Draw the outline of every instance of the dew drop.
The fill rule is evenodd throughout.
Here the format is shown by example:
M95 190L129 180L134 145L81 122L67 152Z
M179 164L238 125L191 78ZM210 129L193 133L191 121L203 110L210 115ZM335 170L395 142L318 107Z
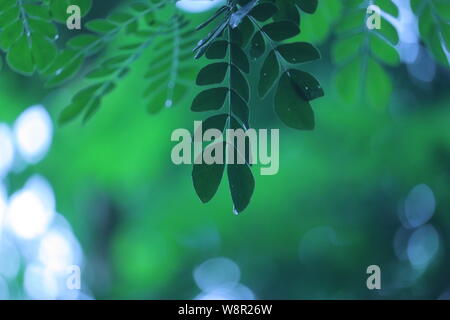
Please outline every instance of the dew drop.
M169 99L165 101L165 107L168 108L172 107L173 101Z
M239 213L235 207L233 207L233 212L235 215L239 215Z

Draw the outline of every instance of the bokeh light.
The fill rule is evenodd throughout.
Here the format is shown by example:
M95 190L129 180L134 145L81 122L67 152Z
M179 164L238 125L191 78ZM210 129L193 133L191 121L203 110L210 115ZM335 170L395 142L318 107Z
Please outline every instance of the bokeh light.
M219 257L208 260L197 267L194 271L194 277L195 281L199 288L205 291L209 291L217 287L220 287L224 285L238 283L240 279L240 270L234 261L223 257Z
M439 238L438 234L436 230L433 226L429 225L425 225L414 231L410 238L408 242L407 254L410 262L413 267L421 269L426 268L431 261L437 253L439 248Z
M7 125L0 123L0 179L8 173L12 166L14 157L14 149L12 135L11 131Z
M35 105L37 106L32 106L25 110L17 119L14 126L14 134L17 146L18 149L23 159L29 163L35 163L41 160L47 152L51 143L53 130L53 126L49 114L42 105Z
M20 254L17 247L15 243L6 237L6 235L0 235L0 275L8 279L13 279L18 275L20 266Z
M208 260L199 265L194 271L194 279L197 285L202 291L202 292L194 298L197 300L250 300L255 299L254 293L247 287L240 283L240 269L234 261L228 258L222 257L216 257Z
M421 184L414 187L410 192L407 197L405 201L404 208L404 217L408 227L416 228L426 223L430 220L433 215L435 210L436 204L435 198L432 190L426 184Z
M54 273L47 269L43 266L38 264L32 264L27 266L24 276L24 287L27 294L31 299L51 300L58 298L58 282L56 277Z
M7 211L6 220L9 227L18 237L25 239L32 239L43 234L47 229L54 215L54 211L50 210L49 209L50 204L45 202L46 199L41 198L39 193L32 189L25 188L18 191L12 195Z
M206 11L211 9L217 6L224 1L222 0L181 0L177 2L177 7L182 10L188 12L193 13L197 13Z

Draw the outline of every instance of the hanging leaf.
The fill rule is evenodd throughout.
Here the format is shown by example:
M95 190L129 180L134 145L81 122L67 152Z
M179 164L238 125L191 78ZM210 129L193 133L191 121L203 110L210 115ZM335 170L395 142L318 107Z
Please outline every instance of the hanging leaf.
M313 130L315 125L314 114L310 104L302 95L297 87L290 77L288 72L286 72L281 76L275 98L275 110L279 118L288 126L295 129L304 130Z
M398 43L399 38L396 30L384 16L381 17L381 29L369 30L366 25L367 19L367 7L361 6L366 3L362 0L349 4L348 14L344 15L337 29L338 37L332 49L332 56L339 68L335 75L335 84L341 97L346 103L351 104L362 102L372 107L382 109L386 107L390 100L392 90L385 88L374 95L368 93L373 93L372 87L384 86L376 82L380 79L386 79L389 88L392 82L382 67L383 64L393 66L399 65L400 61L398 53L394 46ZM391 0L375 0L374 4L387 14L394 15L398 14L397 8ZM369 64L371 72L377 76L373 79L369 74ZM378 60L371 60L372 55ZM378 64L377 68L372 64Z
M223 174L225 166L225 159L223 159L222 163L206 164L207 163L197 164L193 164L192 176L194 187L197 194L200 199L203 203L207 203L213 198L217 191L221 181ZM226 147L226 142L217 142L222 146L218 146L224 151ZM214 148L217 143L213 143L213 144L206 147L208 149Z

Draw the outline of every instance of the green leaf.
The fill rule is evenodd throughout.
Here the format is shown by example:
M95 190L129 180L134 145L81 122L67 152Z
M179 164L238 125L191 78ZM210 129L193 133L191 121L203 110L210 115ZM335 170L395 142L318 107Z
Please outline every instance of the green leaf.
M33 61L38 71L42 71L48 68L48 67L54 59L57 54L57 49L53 42L50 41L44 37L37 33L31 34L31 41L32 45L31 49Z
M276 21L282 21L287 20L291 21L297 25L299 25L300 21L300 17L299 12L297 8L294 4L294 0L290 0L286 1L277 1L277 5L279 9L277 13L273 18Z
M15 22L9 25L4 29L1 31L0 44L0 48L6 51L14 44L17 39L22 36L24 32L23 31L22 25L20 21L15 21Z
M67 42L67 46L70 48L75 49L82 49L94 43L99 40L99 37L95 35L89 34L81 34L83 35L79 35L72 38Z
M29 26L32 32L32 34L40 34L48 38L49 39L54 40L58 33L56 27L51 23L49 23L40 19L36 19L30 18L28 21Z
M58 55L54 61L46 71L49 77L45 85L48 87L53 87L62 83L66 81L75 76L78 71L81 67L84 60L76 51L70 50L64 50Z
M450 58L447 53L450 51L450 10L447 1L434 0L425 2L423 1L413 0L411 3L411 7L418 17L419 27L419 31L422 39L437 61L444 66L450 66Z
M215 115L208 118L202 122L202 128L203 132L207 131L209 129L216 129L222 132L224 131L226 123L228 119L228 114L217 114L219 115Z
M192 172L192 178L195 190L198 196L203 203L207 203L213 198L217 191L219 186L222 179L223 174L225 165L225 159L224 159L221 164L208 164L204 163L200 164L194 164ZM224 151L226 147L226 142L220 142ZM206 147L207 148L214 148L214 143ZM225 151L223 156L225 157Z
M233 89L247 102L249 101L250 93L249 85L246 79L239 69L232 65L231 67L230 74L230 87Z
M249 166L246 164L227 164L227 171L230 191L232 199L234 206L234 211L236 214L240 213L245 210L249 203L254 191L255 185L255 181L252 173Z
M297 25L291 21L278 21L268 24L264 25L262 29L272 40L279 42L290 38L295 36L300 33L300 31Z
M269 91L272 87L278 78L280 70L279 63L274 50L272 50L268 55L265 60L260 73L260 77L258 91L260 97L264 97Z
M251 57L256 59L257 58L264 54L265 50L265 42L262 36L261 32L257 31L259 32L256 32L251 41L250 54Z
M97 90L103 85L100 84L95 84L83 89L76 94L72 99L72 101L70 105L64 109L60 115L59 120L59 124L61 125L65 124L79 116L83 111L89 107L93 100L92 97L96 95Z
M392 83L390 77L386 73L382 67L372 59L369 59L367 66L367 72L366 83L365 96L370 97L369 103L375 108L380 109L384 109L388 105L393 89Z
M249 109L246 102L242 99L242 97L233 90L230 90L230 96L231 110L237 118L241 120L241 121L245 126L247 129L249 126Z
M277 6L269 2L265 2L256 6L250 11L250 15L260 22L264 22L272 17L276 14L278 10Z
M116 30L117 26L117 25L105 19L97 19L89 21L85 25L85 26L88 30L99 33L107 33Z
M335 80L336 86L338 93L342 98L346 102L350 104L356 103L360 97L361 91L361 84L363 80L361 76L362 74L361 67L362 69L362 61L360 57L358 57L339 69L335 76Z
M296 3L301 9L302 10L307 13L312 14L317 10L318 4L318 0L296 0Z
M250 69L249 62L247 56L244 52L239 46L235 44L231 44L230 50L231 58L232 63L241 70L246 73L248 73Z
M228 42L224 40L218 40L211 44L208 48L205 55L207 59L221 59L225 58L227 51L228 46Z
M19 73L26 75L31 75L34 71L35 67L34 65L32 56L29 45L29 40L24 34L13 44L7 54L7 62L10 68Z
M336 64L341 64L347 62L357 56L364 41L366 37L362 34L358 34L351 36L347 37L335 43L332 49L332 56Z
M291 78L294 83L301 92L303 98L309 101L316 99L320 97L324 96L324 92L320 84L317 79L310 74L309 73L294 69L287 70Z
M294 64L307 62L320 59L320 54L318 50L312 45L308 43L304 42L293 42L295 43L284 44L277 47L276 49L287 62Z
M254 31L254 27L252 22L250 21L248 17L246 17L241 23L238 28L239 32L240 31L242 42L242 46L243 48L246 47L246 46L252 37Z
M208 85L221 83L224 79L227 71L228 69L228 64L223 62L218 62L220 63L215 63L207 65L207 66L200 70L196 80L197 85Z
M302 130L310 130L314 129L315 123L313 111L308 101L304 99L295 84L289 76L288 72L285 72L281 77L275 97L275 111L276 113L283 123L292 128Z
M194 99L191 108L192 111L198 112L221 109L225 101L226 96L229 90L228 88L222 87L214 88L205 90L199 93Z

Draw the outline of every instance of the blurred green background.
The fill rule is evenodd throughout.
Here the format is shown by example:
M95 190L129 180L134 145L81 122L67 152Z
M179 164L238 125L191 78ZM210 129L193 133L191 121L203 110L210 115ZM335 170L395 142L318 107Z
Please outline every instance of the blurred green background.
M145 85L141 75L152 56L152 48L132 67L132 71L104 101L100 110L86 126L76 122L60 127L55 120L83 80L77 79L57 90L45 90L39 77L25 78L4 68L0 75L0 146L4 165L8 150L14 149L8 169L0 173L0 299L40 298L109 299L191 299L198 298L263 299L433 299L450 297L450 282L448 244L450 240L450 125L450 71L435 61L417 38L409 44L416 49L416 55L398 66L385 68L393 84L393 92L384 108L373 108L366 101L375 97L366 96L364 100L350 105L342 100L333 80L336 69L330 55L334 24L342 15L342 6L324 6L321 2L317 15L305 17L302 22L303 32L299 39L316 43L324 58L305 67L322 82L326 95L313 102L318 127L313 132L300 132L283 127L273 112L270 98L252 103L252 122L256 128L280 128L280 172L273 176L260 176L255 168L256 188L250 206L239 216L234 215L226 181L222 181L218 194L209 204L201 204L192 186L190 166L175 166L170 159L172 130L179 128L192 129L193 121L204 119L205 115L191 113L189 99L156 115L148 116L141 98ZM50 146L40 157L28 159L21 144L19 119L31 111L45 124L46 111L50 116ZM18 219L7 227L6 215L33 202L22 193L34 181L35 190L43 190L54 211L50 218L27 213L21 216L31 226L23 227ZM81 265L81 290L67 290L63 263ZM381 267L382 290L367 290L368 265L377 265ZM90 15L100 17L127 1L115 1L102 5L95 1ZM44 220L42 233L33 237L33 217ZM188 14L194 26L211 13ZM27 137L33 137L37 129L24 124ZM108 55L107 51L92 58L89 63ZM15 147L6 148L8 135Z

